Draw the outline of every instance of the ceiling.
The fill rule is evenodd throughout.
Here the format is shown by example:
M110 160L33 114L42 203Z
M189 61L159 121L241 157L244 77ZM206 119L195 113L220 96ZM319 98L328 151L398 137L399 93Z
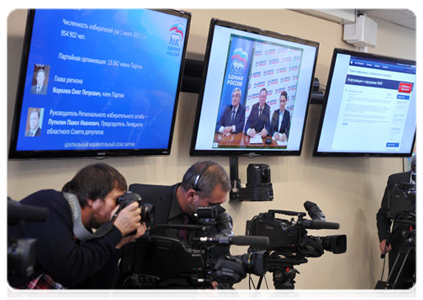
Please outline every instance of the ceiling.
M405 27L416 30L416 16L411 10L403 9L359 9L358 11L362 13L366 13L369 18L374 19L378 19L383 20Z

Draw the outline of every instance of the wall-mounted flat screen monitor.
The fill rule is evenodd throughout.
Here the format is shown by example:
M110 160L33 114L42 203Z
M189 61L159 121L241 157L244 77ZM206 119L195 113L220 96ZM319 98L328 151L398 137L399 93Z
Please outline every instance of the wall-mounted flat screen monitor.
M191 148L191 155L219 155L223 156L242 155L250 156L261 155L299 155L301 151L305 125L317 58L319 44L308 40L220 20L212 19L211 21L205 58L204 79L199 98Z
M333 56L325 96L323 109L314 151L314 156L411 156L414 145L416 129L416 61L401 59L366 53L339 49L335 49Z
M90 156L120 156L124 155L169 154L171 146L178 97L180 89L191 14L174 10L112 9L62 9L58 10L38 9L29 11L21 67L21 71L9 154L9 158L40 158Z

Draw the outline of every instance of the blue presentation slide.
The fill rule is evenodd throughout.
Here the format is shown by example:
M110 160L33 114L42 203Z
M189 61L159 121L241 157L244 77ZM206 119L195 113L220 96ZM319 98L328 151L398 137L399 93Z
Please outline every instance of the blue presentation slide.
M152 10L36 10L26 73L17 146L17 151L44 150L161 149L168 148L175 105L184 44L186 38L187 19Z

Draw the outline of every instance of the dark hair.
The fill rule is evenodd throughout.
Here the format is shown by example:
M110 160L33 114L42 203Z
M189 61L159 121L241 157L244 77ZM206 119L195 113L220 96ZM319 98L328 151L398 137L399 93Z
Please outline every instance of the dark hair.
M268 93L266 88L262 88L259 93L260 95L262 91L265 91L267 96L267 92Z
M37 108L35 108L31 110L30 115L36 112L38 114L38 118L40 118L40 110Z
M102 200L115 188L125 192L127 189L127 184L125 178L114 168L104 163L96 163L87 166L78 171L78 173L74 176L72 180L65 184L62 189L63 192L69 192L75 194L77 197L81 206L84 207L87 203L87 199L95 200L99 199Z
M215 187L220 184L223 191L228 192L230 189L230 181L228 175L221 165L215 162L211 161L200 161L191 166L186 172L183 177L181 185L187 192L191 188L196 188L199 193L201 197L210 197Z
M280 95L279 100L281 96L285 96L286 100L288 100L288 96L286 91L284 90L283 90Z

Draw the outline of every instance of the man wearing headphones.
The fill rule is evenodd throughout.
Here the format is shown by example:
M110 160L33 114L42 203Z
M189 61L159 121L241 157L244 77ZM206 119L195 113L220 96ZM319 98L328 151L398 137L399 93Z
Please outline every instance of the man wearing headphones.
M217 215L215 219L216 224L212 226L207 234L212 236L217 234L226 236L233 235L231 218L220 205L226 200L230 187L230 179L221 165L211 161L200 161L191 166L186 172L181 182L171 186L136 184L130 185L129 190L140 195L143 203L151 203L154 208L154 224L150 231L151 235L176 238L187 242L180 242L189 248L194 238L203 236L204 232L200 230L188 230L179 225L199 225L198 219L194 216L196 211L200 207L218 206ZM130 278L132 273L135 272L133 260L138 260L141 266L145 265L140 253L143 241L137 240L141 245L134 243L126 245L121 261L120 274L115 287L120 288L131 287L131 283L125 285L125 278ZM229 254L229 246L213 247L214 256L218 257ZM160 263L169 260L179 263L180 259L175 253L175 257L169 258L174 253L168 253ZM216 288L218 282L212 282L211 287ZM153 265L158 262L147 262ZM166 225L172 225L169 229Z

